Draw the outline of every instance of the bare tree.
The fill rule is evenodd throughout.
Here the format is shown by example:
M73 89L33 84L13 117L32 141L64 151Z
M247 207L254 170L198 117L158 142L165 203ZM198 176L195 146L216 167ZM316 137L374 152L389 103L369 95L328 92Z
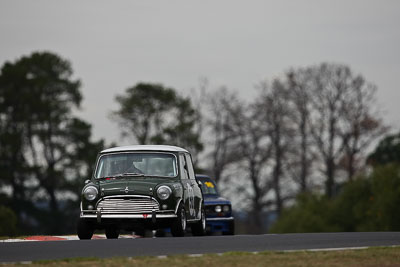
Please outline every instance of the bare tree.
M266 124L264 135L268 136L270 144L270 159L268 163L272 169L270 176L275 197L274 205L276 206L276 212L280 214L285 200L288 196L284 196L282 189L283 180L287 177L287 173L285 169L289 149L293 135L293 131L289 121L292 111L289 105L288 91L280 81L276 78L270 87L266 82L261 84L261 93L256 101L257 113L263 114L263 119L260 123Z
M217 181L221 181L222 173L230 163L242 170L244 174L243 178L249 182L250 187L244 188L238 183L236 191L251 201L252 232L263 232L262 212L273 206L279 215L286 199L293 197L284 182L288 175L286 170L288 153L293 135L293 128L291 124L291 108L288 104L289 98L288 91L279 80L275 80L271 86L265 82L260 84L260 92L253 103L247 104L239 99L225 88L212 95L211 100L212 119L208 124L211 128L213 143L212 155L214 176ZM230 179L241 179L241 177L230 177Z
M362 167L360 162L364 163L365 153L372 143L385 133L386 133L389 128L383 125L379 110L376 103L376 86L366 82L362 76L358 75L352 80L352 90L349 90L347 94L346 100L343 106L343 121L344 119L342 136L344 147L344 154L341 163L343 167L346 171L348 180L351 180L358 170Z
M308 71L303 69L293 70L286 72L283 83L287 90L288 100L287 104L291 107L290 120L293 125L294 134L292 140L292 145L290 150L291 156L288 163L290 167L288 169L295 182L299 184L300 192L305 192L309 190L310 182L310 177L313 163L314 155L311 144L310 127L310 107L312 94L310 93L308 82Z
M338 65L322 64L319 66L309 68L311 82L309 83L311 92L313 94L312 103L313 112L311 118L311 133L316 146L315 146L323 162L323 172L326 178L325 183L325 190L328 197L334 196L335 181L335 177L337 169L338 160L342 155L344 147L341 137L342 131L341 126L343 115L343 103L346 101L347 91L351 89L352 78L350 70L347 66Z
M342 65L325 63L320 65L297 70L292 72L291 79L302 77L291 84L308 91L308 98L306 108L310 110L305 114L309 123L310 136L315 150L321 159L320 163L325 179L325 186L326 194L330 197L334 195L337 173L343 164L350 178L356 172L356 159L368 146L374 140L384 132L384 127L379 123L379 118L374 112L375 90L373 86L366 83L361 76L354 76L349 67Z
M240 162L247 171L247 177L251 184L251 192L243 191L243 194L248 194L247 198L251 199L251 205L253 229L254 232L262 232L263 228L261 212L272 204L272 200L264 198L273 189L273 182L270 176L265 169L268 168L267 163L271 156L272 150L271 143L268 135L266 134L268 130L268 125L264 120L264 114L260 112L255 106L247 106L240 104L235 106L230 110L233 115L233 119L232 130L236 137L239 152L242 158Z
M242 100L234 93L225 88L220 88L219 90L209 95L210 103L209 118L207 121L207 127L209 131L211 150L209 154L211 159L211 171L213 176L217 182L226 181L235 188L230 188L230 191L240 196L241 199L249 201L251 216L249 215L251 232L256 233L263 232L263 223L261 215L264 209L272 204L271 199L267 200L266 196L273 188L271 177L266 174L267 162L271 154L271 148L269 138L267 131L266 114L261 112L260 105L255 104L249 105ZM236 169L233 176L231 172L229 177L224 176L225 170L229 173L231 169Z
M211 145L212 149L209 154L212 162L211 165L211 169L212 175L218 184L222 179L222 174L226 167L240 158L238 151L234 143L235 135L232 131L231 125L233 124L233 117L231 105L237 104L239 101L236 94L229 92L227 88L221 88L209 96L210 101L209 103L210 111L209 116L211 117L207 120L207 124L210 130Z
M236 194L241 194L241 199L250 200L243 205L250 205L251 215L251 232L263 232L263 212L273 207L279 215L287 200L295 196L292 180L296 181L300 192L310 191L319 181L324 182L325 192L329 198L336 194L336 185L345 178L351 179L362 166L360 164L369 145L388 129L382 125L375 97L375 86L368 83L359 75L355 77L348 66L327 63L305 68L293 69L285 74L282 78L276 79L270 84L265 82L260 84L260 92L250 104L243 101L226 89L222 89L215 94L209 95L210 103L210 111L206 126L209 131L212 142L210 155L213 175L218 182L225 181L223 173L227 170L235 170L239 175L229 177Z

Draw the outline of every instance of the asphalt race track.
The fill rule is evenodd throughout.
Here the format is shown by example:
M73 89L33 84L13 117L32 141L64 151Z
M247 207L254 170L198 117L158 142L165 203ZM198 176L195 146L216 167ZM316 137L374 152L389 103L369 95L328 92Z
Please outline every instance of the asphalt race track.
M137 256L158 256L163 255L186 254L221 253L231 251L246 251L253 252L271 250L285 251L292 250L327 249L381 246L400 246L400 232L371 232L369 233L326 233L304 234L258 235L220 236L191 237L175 238L171 237L165 238L149 238L127 239L103 240L93 240L22 242L6 242L0 243L0 262L11 262L30 261L48 259L57 259L77 257L98 257L102 258L120 256L132 257Z

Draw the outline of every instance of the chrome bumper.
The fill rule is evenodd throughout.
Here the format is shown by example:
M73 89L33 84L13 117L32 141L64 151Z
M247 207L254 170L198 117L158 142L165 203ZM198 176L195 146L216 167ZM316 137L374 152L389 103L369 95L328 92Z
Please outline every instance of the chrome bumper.
M177 218L177 209L181 200L180 198L178 202L175 210L160 210L159 208L160 206L158 202L155 198L149 196L135 195L116 195L114 196L109 196L99 199L96 204L97 209L85 210L82 209L82 201L80 204L80 218L85 218L96 219L100 223L102 219L149 219L156 223L156 219L160 219ZM135 205L134 203L128 203L125 206L124 203L110 203L103 205L105 207L99 207L99 203L102 201L113 201L115 198L117 202L125 201L118 198L125 198L140 199L141 203ZM154 201L153 206L152 203L143 203L144 200Z
M133 214L104 214L99 216L101 216L101 218L126 218L141 219L145 219L152 218L152 214L141 215ZM157 214L156 216L157 220L159 218L175 218L178 216L174 214ZM81 214L80 217L83 218L96 218L99 217L95 214Z
M81 211L80 216L80 218L84 218L97 219L98 222L101 222L101 219L107 219L111 218L116 219L151 219L154 223L156 219L162 219L175 218L178 216L172 211L157 212L153 211L152 213L128 214L130 213L102 213L102 210L98 209L99 210L85 210Z

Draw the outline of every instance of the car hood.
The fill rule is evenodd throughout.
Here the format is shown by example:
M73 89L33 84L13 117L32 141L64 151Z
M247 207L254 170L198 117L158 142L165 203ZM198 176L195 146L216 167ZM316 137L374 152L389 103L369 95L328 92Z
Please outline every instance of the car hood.
M141 195L153 195L155 188L158 184L164 183L168 183L170 181L162 178L154 178L136 177L130 178L121 178L110 180L103 180L99 181L99 185L102 196L119 195L130 195L134 194Z
M232 203L228 200L224 198L219 196L215 196L205 195L204 198L204 204L207 205L225 204L230 204Z

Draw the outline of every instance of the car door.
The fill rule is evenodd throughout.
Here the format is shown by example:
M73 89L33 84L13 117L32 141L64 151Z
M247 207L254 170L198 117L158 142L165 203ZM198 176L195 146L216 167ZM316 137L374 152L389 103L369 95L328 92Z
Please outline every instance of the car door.
M194 200L195 202L194 192L191 180L190 181L188 166L186 160L186 158L184 154L180 154L179 157L180 161L181 181L184 189L184 193L183 200L186 213L186 216L187 220L192 220L195 218L194 213Z
M194 201L192 209L192 214L195 219L200 219L201 217L201 213L200 208L202 204L202 192L200 187L196 180L195 175L194 169L192 161L190 154L185 154L186 163L188 171L190 183L192 188L194 197Z

